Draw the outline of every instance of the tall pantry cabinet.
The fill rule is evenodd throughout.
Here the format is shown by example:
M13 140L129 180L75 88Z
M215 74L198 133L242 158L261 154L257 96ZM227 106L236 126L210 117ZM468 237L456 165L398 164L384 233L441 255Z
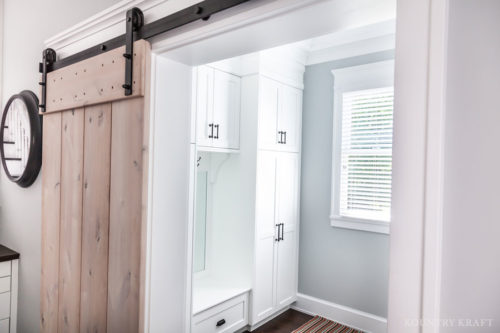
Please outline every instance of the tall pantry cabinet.
M261 65L264 69L257 75L242 79L254 81L247 86L253 86L256 94L258 114L257 119L256 185L255 218L255 237L254 270L250 309L250 324L255 326L296 301L298 274L298 247L300 184L301 134L302 110L302 80L304 67L266 65L267 58L263 57ZM282 64L295 63L288 58L281 58Z
M262 150L258 152L257 173L256 218L256 229L254 285L252 289L252 303L253 307L252 320L254 324L262 320L285 307L296 300L297 282L298 218L300 165L300 157L298 153L294 153Z

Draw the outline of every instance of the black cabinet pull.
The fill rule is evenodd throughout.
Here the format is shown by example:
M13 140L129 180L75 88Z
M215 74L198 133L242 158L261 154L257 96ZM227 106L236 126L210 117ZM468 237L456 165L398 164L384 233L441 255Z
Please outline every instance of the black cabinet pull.
M278 140L278 144L283 144L283 131L278 131L279 138Z
M225 319L222 319L220 320L216 323L217 328L218 327L219 327L225 324L226 323Z
M219 124L217 124L214 126L216 130L216 136L215 134L214 139L219 139Z
M284 223L280 223L281 229L281 236L280 238L279 236L280 240L284 240Z
M275 238L275 241L278 242L280 241L280 224L276 224L274 225L278 228L277 233L277 238Z
M214 125L212 124L210 124L208 125L210 129L210 133L208 137L208 138L212 138L214 137L213 134L213 129Z
M286 144L287 142L286 136L287 132L285 131L283 132L284 138L283 144Z

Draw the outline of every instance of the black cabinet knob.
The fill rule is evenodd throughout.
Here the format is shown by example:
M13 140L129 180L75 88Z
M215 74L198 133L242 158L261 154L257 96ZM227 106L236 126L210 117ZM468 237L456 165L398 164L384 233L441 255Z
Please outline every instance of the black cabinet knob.
M226 323L225 319L222 319L220 320L216 323L217 328L218 327L219 327L225 324Z

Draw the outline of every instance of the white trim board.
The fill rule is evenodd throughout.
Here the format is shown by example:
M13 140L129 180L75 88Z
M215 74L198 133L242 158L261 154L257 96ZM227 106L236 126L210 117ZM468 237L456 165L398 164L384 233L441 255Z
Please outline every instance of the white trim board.
M441 316L440 310L441 306L441 286L443 219L444 195L444 161L445 139L447 62L449 0L436 0L431 3L430 19L428 79L428 100L426 160L425 195L425 218L422 293L422 318L437 321ZM439 333L439 325L427 325L422 328L422 333Z
M358 230L388 234L390 233L390 222L341 216L339 206L341 166L339 161L341 161L342 127L342 115L343 111L342 96L344 92L371 89L394 86L394 59L348 67L341 68L330 71L334 77L334 86L332 87L334 92L334 112L332 128L334 128L334 134L332 140L332 166L331 189L331 211L330 216L331 226Z
M366 332L379 333L383 333L387 332L387 319L368 313L345 306L303 294L297 294L297 299L296 303L292 305L292 309L312 315L319 315L326 318L354 328L362 330Z

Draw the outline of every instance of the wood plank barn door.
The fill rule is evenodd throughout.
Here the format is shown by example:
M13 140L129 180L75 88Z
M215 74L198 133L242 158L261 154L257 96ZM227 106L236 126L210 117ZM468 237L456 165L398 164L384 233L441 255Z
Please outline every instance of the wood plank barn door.
M141 40L134 43L133 91L131 96L124 96L123 88L125 62L122 47L49 73L47 77L46 111L43 115L42 227L41 324L41 332L138 332L143 320L144 290L147 171L148 151L150 47L148 42Z

